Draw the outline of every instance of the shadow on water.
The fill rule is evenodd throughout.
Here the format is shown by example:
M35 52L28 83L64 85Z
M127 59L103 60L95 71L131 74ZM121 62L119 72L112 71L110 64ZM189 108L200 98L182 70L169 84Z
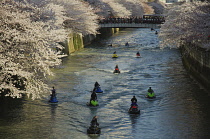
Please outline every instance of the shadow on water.
M133 129L136 129L136 126L140 117L141 113L140 111L140 114L129 114L130 120L131 120L131 124Z
M50 104L51 110L51 117L54 121L56 117L56 109L58 106L58 104Z
M89 107L92 115L95 116L97 115L97 110L100 106L100 103L98 107Z
M19 121L18 121L18 117L22 116L21 115L21 113L15 111L21 111L21 110L23 106L24 101L23 98L19 98L3 97L1 95L0 100L0 119L6 120L7 122L11 122L11 124L14 122L21 122Z

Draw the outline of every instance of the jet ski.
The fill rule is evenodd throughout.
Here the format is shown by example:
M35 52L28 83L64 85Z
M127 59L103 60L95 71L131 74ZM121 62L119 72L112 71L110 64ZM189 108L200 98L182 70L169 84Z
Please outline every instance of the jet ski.
M131 106L129 110L128 109L128 113L133 114L140 114L140 110L139 110L138 106Z
M136 54L136 57L139 58L141 57L140 54Z
M112 58L118 58L117 54L113 54Z
M149 99L155 99L156 97L155 93L154 92L153 90L152 93L150 92L149 91L145 97Z
M102 91L101 89L98 85L98 88L97 86L95 92L98 93L103 93L103 89Z
M114 70L113 74L114 73L120 73L120 71L118 70Z
M87 134L92 135L100 135L101 131L101 127L100 129L99 126L95 125L91 125L87 130Z
M148 95L144 96L149 99L155 99L156 97L157 96L149 97Z
M89 106L95 107L99 106L98 101L96 100L91 100L89 103L88 101L86 105Z
M140 57L140 53L138 51L136 54L137 59L138 58Z
M57 103L58 101L56 97L57 96L53 96L51 95L49 102L52 103Z

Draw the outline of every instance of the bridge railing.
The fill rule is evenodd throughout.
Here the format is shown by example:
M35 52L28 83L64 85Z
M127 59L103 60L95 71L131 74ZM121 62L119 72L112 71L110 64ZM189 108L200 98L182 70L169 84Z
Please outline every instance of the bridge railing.
M104 28L160 28L160 24L162 24L166 21L165 20L163 15L144 15L141 17L128 17L124 18L120 17L110 17L103 19L102 18L99 22L101 27Z
M140 24L144 23L151 24L163 24L165 21L166 20L162 17L160 17L150 18L146 16L142 16L145 18L138 17L140 18L135 17L137 18L118 18L120 17L116 18L115 17L107 18L103 19L99 21L100 24L115 23L131 23Z
M138 24L134 23L107 23L105 24L100 24L100 27L103 28L152 28L156 29L161 27L161 25L159 24L154 24L142 23Z

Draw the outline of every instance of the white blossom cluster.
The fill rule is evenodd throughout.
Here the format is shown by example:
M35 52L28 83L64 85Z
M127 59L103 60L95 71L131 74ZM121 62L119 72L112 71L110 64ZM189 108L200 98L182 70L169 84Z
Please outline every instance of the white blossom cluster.
M162 39L162 41L165 46L171 44L174 46L178 47L184 43L188 43L201 44L206 47L209 47L210 27L210 4L205 2L190 2L188 3L184 3L180 5L176 5L169 7L168 6L166 17L166 22L162 25L160 34L159 35Z
M92 5L96 13L96 14L100 16L100 18L104 18L110 16L111 13L111 16L120 17L137 16L141 16L144 14L152 14L154 13L154 9L146 3L146 0L87 0L85 1L89 2L91 6Z
M150 2L148 4L150 7L151 5L154 10L154 13L157 14L163 14L166 7L166 4L158 0L154 0L156 1Z

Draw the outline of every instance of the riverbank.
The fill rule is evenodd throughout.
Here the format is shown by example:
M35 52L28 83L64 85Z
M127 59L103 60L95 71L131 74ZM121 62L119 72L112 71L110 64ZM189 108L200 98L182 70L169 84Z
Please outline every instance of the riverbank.
M206 51L206 49L190 44L186 45L183 45L180 50L181 50L182 57L182 61L185 68L193 78L197 81L208 91L210 91L210 71L210 51Z
M84 48L84 46L91 44L92 41L97 40L102 38L111 36L115 33L120 31L122 29L118 28L102 28L99 30L99 34L96 35L90 34L83 36L82 34L78 33L73 33L69 34L69 35L68 39L64 42L61 44L66 48L63 51L65 54L70 55L70 54L83 48Z

